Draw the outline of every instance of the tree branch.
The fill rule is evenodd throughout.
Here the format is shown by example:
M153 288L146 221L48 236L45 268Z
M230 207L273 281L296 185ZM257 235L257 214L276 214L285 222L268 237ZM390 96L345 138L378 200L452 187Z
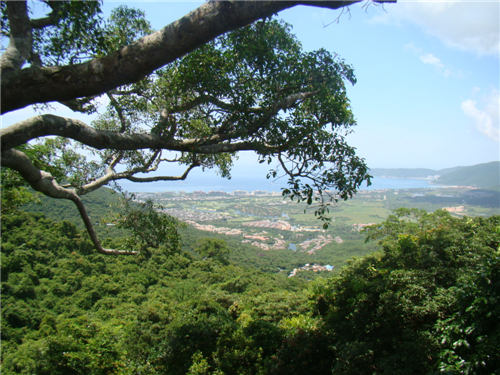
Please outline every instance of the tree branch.
M127 128L127 122L123 114L123 110L122 109L112 94L108 93L107 94L107 95L113 107L117 113L121 124L120 133L124 133Z
M224 102L213 96L209 95L201 95L190 101L180 105L175 106L171 108L171 112L174 113L182 112L190 110L196 107L201 104L206 104L210 103L222 109L226 109L227 110L232 111L236 108L232 105Z
M200 163L192 163L181 176L158 176L143 178L133 177L135 176L125 177L125 178L133 182L146 182L167 181L172 181L185 180L187 177L190 171L196 167L200 166Z
M276 104L274 108L274 112L276 115L278 111L284 109L288 109L292 107L297 104L297 102L301 101L314 96L314 95L318 93L318 90L313 92L296 93L291 95L290 95L277 103Z
M138 253L137 251L106 249L102 247L83 203L76 193L75 189L66 189L60 186L51 174L40 170L34 166L25 154L17 150L10 149L8 150L3 150L1 154L1 166L10 168L17 171L30 185L33 189L53 198L70 200L75 203L79 211L81 217L84 222L87 231L95 247L99 253L107 255L134 255Z
M48 5L52 8L52 12L47 15L47 17L36 19L31 20L30 23L32 28L35 29L41 29L48 26L52 26L57 24L59 22L60 18L60 13L57 11L59 7L59 3L57 2L47 2L47 6Z
M86 113L92 112L96 110L94 105L91 101L97 97L95 96L93 97L86 97L65 101L61 101L60 103L64 105L70 109L75 112Z
M68 66L39 68L35 67L10 72L2 76L1 89L1 111L5 113L35 103L44 103L52 101L65 101L80 97L98 95L122 85L133 83L157 69L185 55L198 47L223 34L285 9L299 5L304 5L335 9L341 8L360 1L211 1L205 3L197 9L162 29L139 40L111 54L85 63ZM19 70L22 65L21 60L11 67ZM378 2L394 2L397 0L381 0ZM25 58L29 56L29 48Z
M32 33L27 5L25 1L11 1L7 3L7 13L9 21L10 31L10 37L9 44L6 50L0 58L0 66L2 78L15 71L21 69L29 57L31 52L32 44ZM4 94L3 83L2 85L2 95Z
M26 120L17 123L7 128L0 130L1 145L3 150L11 149L37 138L47 136L60 136L74 140L96 149L132 150L147 149L158 150L162 149L207 154L212 154L242 151L255 151L257 146L254 142L220 143L222 139L218 136L205 139L188 139L182 140L164 139L153 134L124 134L116 132L98 130L78 120L48 114L44 115L38 115ZM259 151L264 150L272 153L277 148L259 144Z

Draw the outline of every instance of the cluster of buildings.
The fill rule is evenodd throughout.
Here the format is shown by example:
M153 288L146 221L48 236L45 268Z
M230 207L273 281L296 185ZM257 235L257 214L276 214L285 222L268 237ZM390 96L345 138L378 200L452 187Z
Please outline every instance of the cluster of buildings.
M217 212L210 212L194 211L172 208L164 208L162 212L187 222L191 220L204 221L208 221L224 219L230 219L233 217L226 214L222 214Z
M265 231L257 234L248 234L242 229L224 227L202 224L199 222L226 219L232 219L233 217L225 213L221 213L216 211L202 210L189 210L174 208L164 208L162 211L167 214L182 220L196 229L221 234L232 236L243 236L242 243L247 243L264 250L286 249L288 244L283 238L283 236L273 237L269 237ZM207 193L200 191L195 192L189 195L175 195L164 196L164 200L193 200L229 199L235 196L250 195L256 196L261 195L268 195L268 191L254 191L250 194L246 191L233 191L233 195L220 191L212 191ZM298 232L326 232L322 229L312 228L303 228L293 226L287 221L273 219L275 220L259 220L240 224L245 227L264 228ZM333 242L342 243L342 239L338 236L334 238L332 235L317 235L296 245L292 245L294 250L299 249L311 255L328 244ZM324 270L324 266L313 265L311 269L318 271ZM296 233L297 237L304 235Z
M298 232L325 232L325 229L311 228L297 226L293 226L289 223L285 221L281 220L274 221L268 220L259 220L261 221L256 221L244 223L241 225L252 227L256 227L274 229L284 230ZM287 215L281 215L284 217ZM298 233L297 236L301 236Z
M308 254L312 254L326 245L334 241L334 239L332 235L327 235L326 237L322 235L318 235L316 238L305 241L297 245L297 247L301 248L303 251L307 251ZM314 246L309 250L307 250L311 245ZM342 241L339 236L340 241L343 242Z
M288 231L292 230L292 226L287 222L281 220L275 221L265 220L261 220L263 221L257 221L245 223L242 224L245 226L254 227L269 228L283 230L288 230Z
M447 211L451 213L460 213L466 211L465 207L463 206L459 206L457 207L443 207L443 210Z
M289 277L293 277L298 273L296 272L302 271L311 270L315 272L329 271L333 271L334 267L335 266L327 265L325 266L321 265L314 263L316 264L310 265L312 264L306 264L302 267L293 269L290 274Z
M182 196L177 196L162 198L158 199L161 201L204 201L217 200L230 199L234 199L234 197L230 195L222 196L209 196L189 195L180 195Z
M251 245L265 250L286 249L287 242L280 238L271 238L266 236L267 232L262 232L258 234L249 235L240 229L223 227L218 227L211 225L200 224L192 220L185 220L187 224L192 225L195 229L233 236L237 236L241 235L245 238L240 242L251 244ZM315 238L309 239L295 246L303 251L307 251L308 254L313 254L318 250L330 243L335 242L340 244L344 241L338 236L334 238L332 235L322 236L324 235L319 235ZM269 242L270 239L275 242L271 244ZM285 222L281 222L286 224L290 225ZM281 229L276 227L272 228ZM271 224L274 222L268 222Z
M199 224L196 222L190 220L186 220L185 222L190 225L191 225L196 229L206 231L208 231L221 234L230 235L242 235L243 233L241 230L233 228L219 227L218 227L211 225L207 225Z
M253 239L262 241L266 241L270 239L269 238L262 236L247 236L249 235L243 237L247 239L240 242L244 243L248 243L252 245L260 248L264 250L283 249L287 248L286 247L286 242L283 240L278 238L274 238L274 243L272 244L254 241L254 242L250 241Z
M374 223L369 223L365 224L361 223L354 223L353 225L353 229L359 231L365 228L371 226L376 224Z

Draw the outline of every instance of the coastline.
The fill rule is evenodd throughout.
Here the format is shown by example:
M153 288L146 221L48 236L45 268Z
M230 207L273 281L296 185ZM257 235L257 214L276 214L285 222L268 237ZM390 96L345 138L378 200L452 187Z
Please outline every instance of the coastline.
M281 194L282 189L286 187L286 180L280 181L268 180L261 176L237 176L229 180L220 178L219 176L194 176L183 181L167 182L157 182L144 184L128 182L128 181L120 183L123 189L130 192L183 192L190 193L195 191L214 192L219 191L227 193L237 191L263 191ZM383 189L392 190L421 189L419 188L430 189L450 187L433 184L429 179L409 179L393 178L373 177L371 186L366 186L366 182L360 186L358 190L379 190Z

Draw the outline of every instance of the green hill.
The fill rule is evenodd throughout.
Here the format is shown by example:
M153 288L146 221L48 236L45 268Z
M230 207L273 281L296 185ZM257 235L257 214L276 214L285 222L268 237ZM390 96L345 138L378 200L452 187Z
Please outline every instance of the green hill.
M40 195L40 201L37 203L31 203L26 205L21 208L23 211L44 213L49 218L55 220L67 220L77 225L79 229L83 229L84 225L81 219L78 211L74 203L67 200L55 199ZM99 222L110 210L110 206L118 203L120 195L111 189L103 187L86 195L82 196L82 200L86 207L88 213L94 222Z
M108 237L110 230L113 235L123 234L123 231L115 228L109 228L100 224L104 217L112 211L113 206L119 203L120 194L106 187L101 188L86 195L82 196L82 200L92 221L99 236ZM76 225L79 230L83 230L85 227L77 208L73 202L66 200L50 198L41 194L38 203L30 203L21 207L21 210L33 213L43 213L48 218L54 220L66 220Z
M422 168L397 168L393 169L389 168L374 168L369 171L375 177L398 178L404 179L421 178L438 175L437 183L445 185L472 186L485 189L500 190L500 161L480 164L465 167L461 166L437 170Z
M473 186L485 189L493 189L498 190L500 183L500 161L493 161L495 162L486 163L465 167L443 175L437 179L438 184L465 186Z
M461 166L458 166L458 167L447 168L439 170L438 170L436 174L442 176L443 176L449 173L457 171L465 167Z

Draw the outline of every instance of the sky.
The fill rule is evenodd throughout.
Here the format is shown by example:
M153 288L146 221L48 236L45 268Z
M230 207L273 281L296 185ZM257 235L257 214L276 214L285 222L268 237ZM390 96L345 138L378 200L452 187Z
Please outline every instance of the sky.
M293 26L292 30L307 52L323 48L338 55L354 67L357 83L347 90L357 125L347 139L371 168L422 168L439 169L484 163L500 159L499 141L500 1L407 1L401 0L396 4L376 5L372 3L355 4L343 11L304 6L300 6L280 12L277 16ZM106 14L120 4L143 9L155 29L159 29L201 5L203 2L178 1L120 2L107 0L102 7ZM243 153L233 168L233 175L253 173L265 175L265 171L252 153ZM2 116L3 127L32 115L33 109L27 108ZM74 114L60 105L54 105L57 115L83 119L88 123L93 119Z

